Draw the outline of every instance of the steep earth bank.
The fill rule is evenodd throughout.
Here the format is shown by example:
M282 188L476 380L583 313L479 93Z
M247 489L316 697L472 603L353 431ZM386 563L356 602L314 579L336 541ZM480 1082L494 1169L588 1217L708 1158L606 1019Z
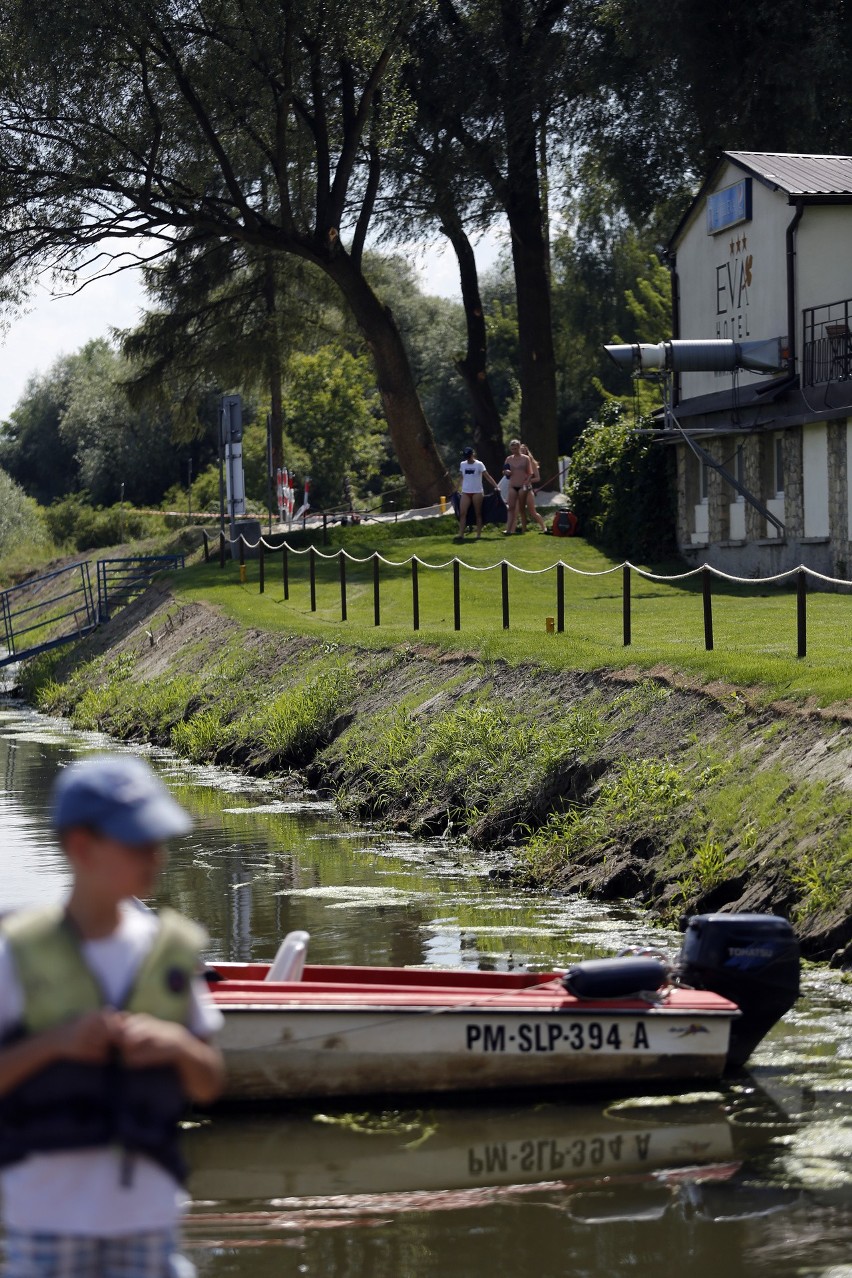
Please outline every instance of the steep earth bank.
M773 910L793 919L808 957L852 964L852 728L849 723L799 711L756 710L737 692L703 693L624 674L570 674L493 663L413 645L375 652L241 628L209 606L176 602L162 586L153 588L105 627L66 653L38 658L24 671L23 691L40 709L68 715L78 727L103 729L120 738L169 745L187 758L238 767L257 775L301 770L310 784L334 795L344 813L430 836L464 837L475 847L503 850L502 866L491 871L518 881L608 899L637 898L668 921L700 909Z

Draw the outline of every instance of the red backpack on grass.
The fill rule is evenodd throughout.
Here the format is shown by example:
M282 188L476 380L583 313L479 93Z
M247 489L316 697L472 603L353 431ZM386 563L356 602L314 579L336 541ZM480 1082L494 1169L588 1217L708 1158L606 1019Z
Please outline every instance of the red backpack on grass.
M564 510L558 512L554 517L552 524L552 535L561 537L566 536L573 536L577 534L578 526L578 520L575 514L571 511Z

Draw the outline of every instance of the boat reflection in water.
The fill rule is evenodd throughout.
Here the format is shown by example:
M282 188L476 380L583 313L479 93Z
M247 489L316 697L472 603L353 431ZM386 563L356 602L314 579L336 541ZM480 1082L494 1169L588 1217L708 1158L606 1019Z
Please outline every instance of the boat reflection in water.
M276 1237L353 1224L383 1224L401 1214L461 1211L539 1198L582 1225L658 1219L673 1211L712 1219L731 1212L732 1201L703 1209L704 1192L736 1177L745 1159L784 1130L784 1116L764 1096L762 1122L737 1122L738 1104L754 1113L754 1088L739 1092L624 1099L583 1106L549 1103L523 1108L445 1108L364 1113L222 1114L188 1133L187 1150L194 1168L190 1187L195 1203L187 1225L191 1247L274 1245ZM788 1203L796 1196L779 1189L773 1199L741 1205L762 1212Z

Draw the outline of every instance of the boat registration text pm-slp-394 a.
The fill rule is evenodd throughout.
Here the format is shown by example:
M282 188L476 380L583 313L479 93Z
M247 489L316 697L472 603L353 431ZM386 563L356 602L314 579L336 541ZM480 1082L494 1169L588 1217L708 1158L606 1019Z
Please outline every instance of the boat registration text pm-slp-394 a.
M228 1069L228 1099L239 1100L443 1092L552 1086L629 1086L717 1078L726 1068L739 1066L799 995L799 951L789 923L772 915L721 915L696 916L690 923L680 955L672 961L657 953L633 952L611 959L585 961L562 973L492 973L448 970L305 966L306 933L290 934L272 965L217 963L209 974L214 999L226 1017L222 1043Z

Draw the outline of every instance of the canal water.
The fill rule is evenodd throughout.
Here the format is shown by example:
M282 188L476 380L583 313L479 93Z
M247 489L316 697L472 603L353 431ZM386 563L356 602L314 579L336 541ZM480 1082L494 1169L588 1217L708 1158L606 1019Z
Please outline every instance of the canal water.
M549 1096L502 1103L440 1102L355 1113L326 1104L217 1115L188 1124L185 1143L193 1168L186 1233L188 1251L204 1278L280 1278L303 1274L334 1278L487 1278L493 1275L728 1278L759 1274L852 1276L852 990L839 974L813 967L805 975L805 998L756 1055L750 1073L714 1089L671 1097L641 1096L563 1104ZM637 943L678 944L637 912L514 889L464 849L448 842L420 843L341 822L332 807L296 790L187 765L156 751L151 760L196 818L196 832L174 846L157 904L169 904L202 921L209 932L211 959L270 959L282 935L297 926L311 932L309 956L314 962L451 966L505 970L527 965L543 968ZM0 910L63 897L68 875L51 837L45 805L58 766L109 743L8 703L0 705L0 847Z

